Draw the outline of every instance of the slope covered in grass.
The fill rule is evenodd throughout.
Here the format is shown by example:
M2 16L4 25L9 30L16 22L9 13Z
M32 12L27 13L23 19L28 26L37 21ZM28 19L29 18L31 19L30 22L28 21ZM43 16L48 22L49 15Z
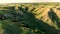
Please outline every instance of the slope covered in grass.
M60 15L59 17L60 13L60 8L59 10L60 6L59 8L59 3L54 4L56 3L28 3L24 4L26 3L22 3L20 4L6 4L0 5L0 34L60 34L60 24L59 26L60 22Z

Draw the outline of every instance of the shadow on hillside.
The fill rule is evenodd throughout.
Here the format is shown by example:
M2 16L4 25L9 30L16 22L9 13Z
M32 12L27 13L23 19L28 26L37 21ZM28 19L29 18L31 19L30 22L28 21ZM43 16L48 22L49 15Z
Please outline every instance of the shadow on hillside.
M51 8L49 12L48 13L48 14L49 17L54 24L55 22L58 27L59 28L60 28L60 24L58 16L56 14L52 8Z
M42 31L46 33L44 34L58 34L58 32L54 27L50 26L41 20L39 20L39 23L38 28Z
M8 23L4 22L6 23L0 23L4 26L2 26L5 31L4 30L4 34L22 34L22 29L18 28L20 27L23 27L30 28L34 30L36 27L37 29L39 34L40 34L40 31L45 32L45 34L58 34L57 30L54 28L45 23L44 21L40 19L41 20L36 19L33 13L32 12L33 10L28 13L27 10L28 12L28 7L25 8L25 11L21 6L20 9L23 13L22 18L20 15L22 14L17 14L19 13L15 14L16 16L14 17L21 17L19 18L12 18L15 19L15 23L14 21L12 25L10 24L9 25L9 21ZM16 19L18 19L20 20L16 22ZM22 21L22 23L20 19L23 18ZM13 19L9 20L11 21L10 23L12 22L11 20ZM23 25L21 26L21 24L25 24ZM51 20L54 21L54 20L55 19ZM9 19L9 18L8 17L8 19ZM51 19L52 19L52 18L51 17ZM6 25L5 26L5 24L6 24Z

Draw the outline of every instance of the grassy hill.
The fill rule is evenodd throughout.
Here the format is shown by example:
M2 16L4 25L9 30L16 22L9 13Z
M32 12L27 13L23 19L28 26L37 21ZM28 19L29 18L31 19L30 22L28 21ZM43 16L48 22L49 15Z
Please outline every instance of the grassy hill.
M48 2L46 3L17 3L5 4L1 4L0 7L0 34L60 34L60 3L52 3L54 2L50 3Z

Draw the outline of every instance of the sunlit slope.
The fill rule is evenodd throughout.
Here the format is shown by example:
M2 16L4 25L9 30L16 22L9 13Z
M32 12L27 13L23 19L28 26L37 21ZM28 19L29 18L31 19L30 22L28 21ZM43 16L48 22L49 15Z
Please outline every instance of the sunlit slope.
M56 18L58 18L57 20L59 21L60 20L60 10L57 9L57 8L53 8L54 6L53 7L52 6L51 7L49 6L49 7L45 7L40 9L41 8L37 9L37 8L35 9L36 11L34 12L34 14L37 14L35 15L37 19L38 18L38 19L42 19L45 22L51 26L55 27L55 28L60 30L60 28L57 25L56 23L53 22L53 23L51 19L54 15L52 14L52 17L51 18L49 17L48 12L50 12L50 9L52 9L54 13L58 16ZM37 10L36 9L37 9Z
M41 3L31 4L33 3L29 4L29 3L26 4L22 3L24 4L19 3L21 4L16 3L14 4L5 4L1 5L0 11L1 10L7 10L12 8L15 7L15 10L19 11L18 7L22 7L23 8L28 7L29 8L28 12L32 10L34 10L32 12L34 13L36 18L39 19L43 18L42 19L42 20L51 26L55 27L53 22L51 20L48 15L48 13L50 10L51 7L60 19L60 15L59 17L60 13L59 11L60 11L59 9L58 11L57 7L59 7L58 3L57 2L55 6L55 3ZM56 7L56 5L57 5L57 6ZM56 25L56 24L55 23L55 25Z
M31 5L30 3L26 4L23 3L23 4L6 4L6 5L2 5L0 6L0 14L5 15L5 18L7 16L7 19L4 18L4 16L3 17L1 17L2 20L0 20L0 23L1 23L0 25L6 27L8 30L7 30L8 32L12 32L9 29L12 28L13 31L15 31L15 32L19 31L20 29L23 30L22 34L24 34L25 33L26 34L27 32L30 32L30 33L35 34L35 32L38 32L38 33L36 33L37 34L39 33L40 34L39 30L40 31L40 29L42 29L41 31L42 31L43 34L45 33L51 33L52 32L53 33L54 30L54 34L56 31L55 30L59 31L58 33L60 34L59 32L60 32L60 25L59 24L60 24L60 8L58 3L55 4L55 3L47 3L45 4L45 3L37 3L37 4L34 4L32 3ZM2 34L3 31L5 30L3 28L1 28L1 34ZM12 16L16 16L16 18ZM16 30L13 29L18 28ZM11 19L13 17L14 19ZM21 15L23 15L22 17ZM47 26L46 24L48 24ZM22 25L24 26L22 27ZM42 27L40 27L41 25ZM49 28L51 28L50 30ZM36 28L33 28L36 27ZM56 4L58 4L56 5ZM38 19L36 20L36 19ZM5 24L5 23L7 23ZM45 24L45 23L47 23ZM8 26L10 26L8 27ZM39 26L37 27L37 26ZM19 29L19 28L21 28ZM45 31L47 31L45 32ZM50 31L52 31L50 32ZM24 11L25 11L25 12ZM11 18L10 18L11 17ZM21 21L21 22L20 22ZM3 22L4 22L4 23ZM23 22L24 22L24 23ZM22 24L23 23L23 24ZM2 25L1 24L2 24ZM49 25L49 26L48 25ZM31 27L32 27L32 28ZM13 33L14 33L14 32ZM20 32L19 33L20 33Z
M58 6L53 6L55 5L51 6L53 5L49 6L51 5L45 6L40 6L40 4L37 8L36 6L33 12L34 13L36 18L39 19L41 19L45 22L51 26L55 27L55 28L60 30L60 29L57 25L56 23L52 22L52 21L48 14L51 10L50 9L54 10L53 11L53 13L55 13L57 17L55 18L58 18L58 22L60 18L59 14L60 16L60 10L57 8L60 8L58 4ZM54 19L53 15L52 16ZM34 7L33 6L33 8L34 8ZM29 9L30 9L30 8L29 7Z

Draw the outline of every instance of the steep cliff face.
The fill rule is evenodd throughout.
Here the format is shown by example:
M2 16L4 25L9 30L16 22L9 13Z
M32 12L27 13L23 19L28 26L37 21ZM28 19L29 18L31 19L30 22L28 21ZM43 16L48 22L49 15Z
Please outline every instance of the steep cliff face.
M30 4L29 3L25 4L24 3L22 4L6 4L5 6L3 5L4 6L0 5L3 7L0 7L0 32L1 30L0 34L60 34L60 8L58 3L54 4L56 3L38 3L32 4L34 3Z

